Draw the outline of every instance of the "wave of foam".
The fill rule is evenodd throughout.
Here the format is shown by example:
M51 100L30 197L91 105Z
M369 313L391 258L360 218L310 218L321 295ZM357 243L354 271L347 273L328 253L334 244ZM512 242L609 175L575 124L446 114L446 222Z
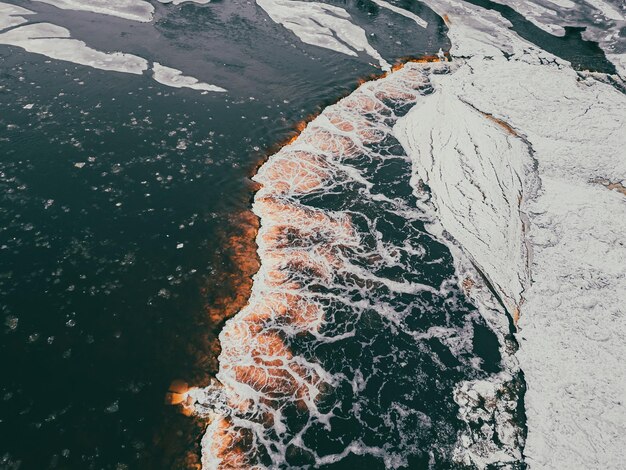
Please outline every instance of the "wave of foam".
M261 185L252 208L262 222L257 238L261 268L255 277L249 304L226 323L221 335L220 369L212 386L190 392L195 410L212 421L203 440L203 468L281 467L290 465L383 464L388 468L451 462L462 424L458 421L455 394L463 380L490 380L502 371L499 342L459 288L450 253L423 229L429 215L421 209L409 184L411 164L392 134L392 125L422 96L431 93L430 76L450 72L447 62L409 64L382 79L366 83L309 123L298 138L270 158L254 178ZM512 449L496 445L503 461L517 461L523 440L518 425L512 424L515 436ZM494 348L486 357L474 348L477 335L486 342L493 337Z

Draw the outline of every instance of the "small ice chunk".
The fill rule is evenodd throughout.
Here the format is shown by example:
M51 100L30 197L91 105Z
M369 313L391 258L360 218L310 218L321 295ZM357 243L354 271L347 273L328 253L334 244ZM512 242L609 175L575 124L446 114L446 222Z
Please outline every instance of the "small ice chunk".
M226 92L227 90L221 87L201 82L197 78L182 75L182 71L172 68L164 66L157 62L153 62L154 79L158 82L167 86L178 88L184 87L196 90L200 90L216 92Z

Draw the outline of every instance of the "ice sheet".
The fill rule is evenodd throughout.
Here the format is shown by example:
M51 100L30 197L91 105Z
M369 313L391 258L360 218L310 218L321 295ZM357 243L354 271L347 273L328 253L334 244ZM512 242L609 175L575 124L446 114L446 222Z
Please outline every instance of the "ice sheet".
M528 385L525 404L528 422L526 460L533 468L550 469L575 468L621 468L626 457L622 443L626 427L626 411L622 395L626 387L626 369L620 363L626 352L626 325L624 321L626 298L626 202L623 193L597 181L623 181L626 174L626 96L599 75L578 74L565 63L516 36L495 13L452 0L426 0L430 7L447 18L457 70L453 74L435 78L430 108L415 107L396 127L398 136L414 159L417 180L427 177L442 223L500 289L516 278L527 279L521 292L518 357ZM509 245L497 245L497 237L511 237L510 229L521 223L529 246L530 277L526 276L510 250L520 241L511 239ZM509 224L501 224L504 204L519 198L518 185L500 185L498 181L514 170L519 175L522 198L518 217L509 210ZM491 243L493 249L480 254L482 241ZM509 141L509 146L494 152L490 147ZM536 163L536 170L526 164L529 155ZM514 289L503 298L516 298ZM482 144L488 135L490 146ZM482 192L470 187L475 183Z

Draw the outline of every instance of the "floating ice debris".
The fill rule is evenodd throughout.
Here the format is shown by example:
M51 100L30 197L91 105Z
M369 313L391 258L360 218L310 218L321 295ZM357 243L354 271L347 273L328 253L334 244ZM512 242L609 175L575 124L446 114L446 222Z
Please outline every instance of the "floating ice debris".
M372 0L374 3L383 8L389 9L389 10L406 17L413 20L420 26L423 28L427 28L428 24L427 22L417 15L405 9L396 6L390 3L383 0Z
M217 92L226 92L227 90L221 87L198 81L196 78L182 75L182 71L172 68L164 66L157 62L154 62L152 68L154 73L153 78L158 82L167 86L178 88L188 88L198 90Z
M10 315L5 318L5 325L9 330L13 331L17 329L19 322L19 318L15 316Z
M4 33L0 34L0 44L13 45L24 49L29 52L40 54L54 59L63 60L99 69L126 73L141 74L149 67L146 60L137 56L120 52L106 53L88 47L84 42L70 37L70 31L65 28L49 23L38 23L21 26Z
M390 66L374 48L369 45L364 30L351 22L351 17L345 9L339 7L318 2L307 2L295 0L257 0L257 4L269 15L271 19L293 32L299 39L305 43L321 47L352 56L357 56L357 52L365 52L379 62L380 66L385 70L390 70Z
M29 21L21 15L32 15L36 13L32 11L15 5L0 2L0 30L19 25Z
M142 0L33 0L35 1L49 4L61 9L83 11L87 11L142 22L148 22L152 21L154 8L149 2Z

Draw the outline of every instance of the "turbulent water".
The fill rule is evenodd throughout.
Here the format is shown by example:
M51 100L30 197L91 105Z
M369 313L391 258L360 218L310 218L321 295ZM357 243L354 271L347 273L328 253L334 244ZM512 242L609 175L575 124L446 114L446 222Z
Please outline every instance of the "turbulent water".
M453 392L463 380L484 379L503 370L496 336L461 291L448 250L423 229L427 214L415 209L418 203L410 185L411 163L390 131L397 118L403 115L418 96L432 93L428 73L447 74L447 64L417 67L410 64L387 78L366 84L312 121L295 141L270 158L254 178L262 185L252 205L262 224L258 239L261 270L255 277L251 298L246 308L229 321L220 336L222 350L217 384L198 395L200 412L215 413L204 442L205 467L309 465L348 468L444 467L452 465L458 438L465 425L459 418ZM524 440L521 426L505 445L520 449ZM521 425L521 416L510 416Z
M515 323L530 279L531 250L524 242L527 219L515 219L531 192L525 172L534 174L532 143L508 123L437 87L464 76L462 64L486 35L512 64L521 55L560 69L566 59L577 69L624 74L624 8L605 0L427 2L258 0L254 2L39 0L0 2L0 150L0 226L0 306L5 324L0 350L9 361L2 381L0 468L445 468L526 467L526 384L516 356ZM487 155L486 134L495 148L513 156L491 172L504 195L500 205L471 159L429 176L413 153L451 145L462 157ZM507 213L492 223L455 231L449 223L502 209ZM454 121L468 136L443 142L433 132ZM162 405L170 381L183 378L192 388L169 386L180 407ZM483 195L474 203L455 206L440 195L447 194ZM456 31L456 57L450 58L446 24ZM496 233L489 246L476 248L482 230ZM522 268L510 271L497 264L499 253L511 254L504 264ZM497 237L498 226L509 226L510 244ZM619 88L618 75L602 78ZM533 48L553 53L535 59ZM458 168L463 178L452 182Z

